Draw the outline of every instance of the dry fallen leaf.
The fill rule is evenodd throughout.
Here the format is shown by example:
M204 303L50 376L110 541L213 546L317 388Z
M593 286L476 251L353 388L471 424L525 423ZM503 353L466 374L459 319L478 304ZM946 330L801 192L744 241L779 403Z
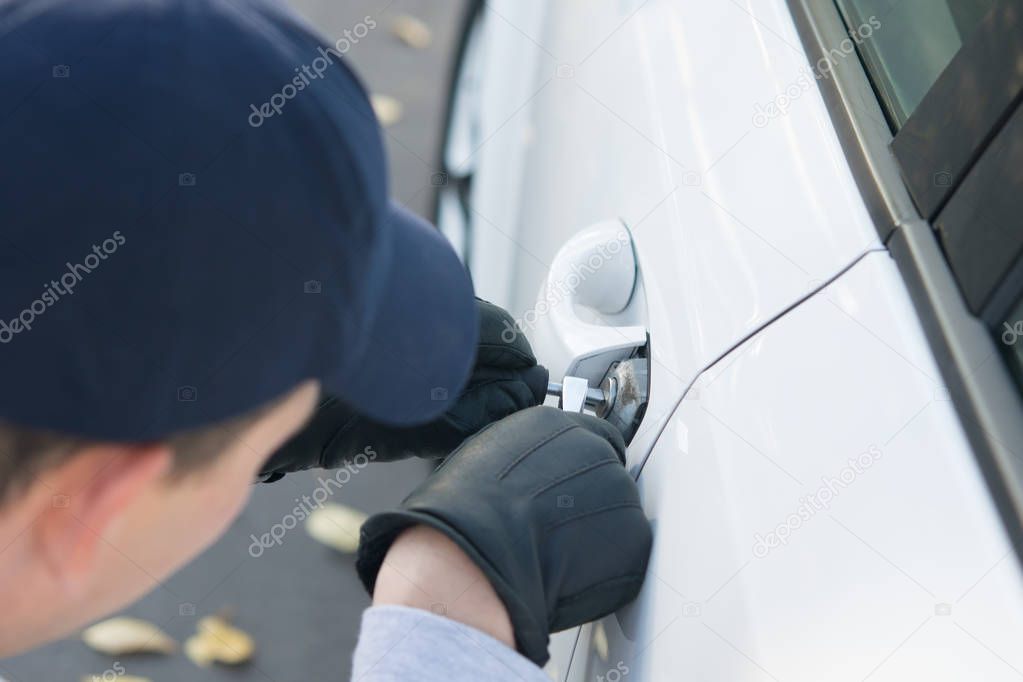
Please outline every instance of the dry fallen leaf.
M159 653L168 654L177 650L177 643L160 628L144 620L128 617L115 617L95 624L85 629L81 635L82 640L93 649L108 655L118 655L136 653Z
M367 516L361 511L339 504L328 504L312 512L306 522L306 530L315 539L324 544L346 553L353 553L358 549L360 529Z
M215 659L214 649L208 638L200 635L194 635L186 640L183 649L185 654L192 662L201 667L208 667Z
M214 662L236 665L249 660L255 651L255 644L250 635L232 625L220 616L209 616L199 620L197 633L185 641L184 650L187 657L197 665L205 667Z
M403 111L403 106L400 101L393 97L387 95L375 94L370 95L372 107L382 127L387 127L396 123L401 119Z
M418 49L426 49L432 43L432 33L429 27L422 21L412 16L403 14L396 17L391 24L391 32L408 46Z

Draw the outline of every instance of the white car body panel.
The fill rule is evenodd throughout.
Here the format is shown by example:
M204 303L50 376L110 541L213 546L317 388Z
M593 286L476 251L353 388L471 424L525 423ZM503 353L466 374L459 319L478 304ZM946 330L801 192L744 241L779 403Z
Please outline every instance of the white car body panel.
M656 377L645 429L655 435L695 376L728 349L879 244L817 89L801 93L785 115L759 128L754 125L755 104L767 104L808 69L783 1L742 3L663 0L594 3L572 0L545 2L487 2L485 71L479 139L483 145L474 156L472 268L479 295L507 307L520 319L531 307L556 251L572 233L606 219L621 218L632 228L647 296L643 316L650 328ZM570 78L558 77L558 65L571 65ZM637 442L637 458L646 454Z
M615 2L490 0L484 9L487 40L471 203L474 220L468 255L478 292L522 319L543 363L546 315L536 314L536 296L557 252L573 233L617 217L631 227L641 281L629 307L607 325L645 325L650 333L651 387L647 415L627 454L656 533L650 573L640 599L613 617L553 637L548 671L554 680L613 682L628 680L1012 679L1023 674L1023 584L1018 566L902 282L864 207L784 0L622 0ZM882 454L829 504L801 524L788 543L755 557L754 540L789 519L806 496L872 446ZM788 92L787 114L755 126L754 112Z
M634 681L675 679L782 680L1015 680L1023 666L1023 588L1015 557L961 429L894 263L883 253L870 254L830 286L765 329L703 374L670 422L639 478L645 508L655 527L655 547L642 597L619 614L583 630L568 680L594 680L624 660ZM786 542L771 548L757 541L784 524L790 529ZM877 447L857 473L847 462ZM838 492L824 505L823 488Z
M447 158L447 166L455 168L471 167L474 176L471 201L474 238L468 255L476 272L485 274L476 278L477 294L496 303L508 299L508 285L514 278L516 236L512 226L517 224L521 204L523 169L530 126L530 110L537 87L535 74L544 68L540 63L543 56L523 35L540 30L545 13L543 3L495 0L488 5L482 27L483 58L479 73L479 115L471 135L471 150L458 149L457 158ZM500 18L509 14L514 15L515 27Z

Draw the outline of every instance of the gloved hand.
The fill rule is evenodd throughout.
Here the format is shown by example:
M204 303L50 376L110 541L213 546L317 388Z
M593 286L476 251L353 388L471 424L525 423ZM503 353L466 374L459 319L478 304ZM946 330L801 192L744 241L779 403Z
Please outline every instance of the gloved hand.
M466 387L452 408L438 419L423 425L405 428L386 426L359 415L351 408L333 396L324 396L309 423L274 454L263 467L260 478L266 481L276 480L289 472L319 467L331 469L342 466L368 447L376 453L373 461L392 461L409 457L442 458L455 449L463 440L491 423L517 411L542 403L546 395L548 376L547 370L537 364L530 345L509 314L500 307L478 299L481 330L475 366Z
M466 441L421 485L403 501L400 510L374 515L363 524L357 563L358 574L371 595L386 552L401 531L420 523L438 530L455 542L487 576L509 613L519 651L540 666L547 662L549 633L579 625L611 613L634 599L642 586L652 541L651 528L640 506L637 487L623 465L625 446L620 434L607 422L587 415L565 412L553 407L534 407L503 419Z

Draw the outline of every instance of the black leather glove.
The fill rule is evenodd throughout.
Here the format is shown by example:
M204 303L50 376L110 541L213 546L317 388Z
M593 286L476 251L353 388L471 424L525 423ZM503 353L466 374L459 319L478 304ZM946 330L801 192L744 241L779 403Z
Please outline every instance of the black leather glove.
M376 578L390 545L402 530L421 523L445 533L484 571L509 612L519 651L538 665L546 664L549 633L579 625L611 613L634 599L642 586L652 541L651 528L640 506L637 487L623 465L625 445L619 432L603 420L550 407L534 407L505 418L468 440L401 504L401 510L374 515L363 524L356 570L372 595Z
M440 458L448 455L465 439L491 423L517 411L542 403L547 393L548 371L537 364L530 345L509 314L498 306L478 299L481 331L475 366L467 385L452 408L440 418L423 425L405 428L382 425L364 417L334 396L324 396L308 424L275 453L263 467L260 478L265 481L277 480L286 473L312 468L338 468L371 448L374 461L392 461L409 457Z

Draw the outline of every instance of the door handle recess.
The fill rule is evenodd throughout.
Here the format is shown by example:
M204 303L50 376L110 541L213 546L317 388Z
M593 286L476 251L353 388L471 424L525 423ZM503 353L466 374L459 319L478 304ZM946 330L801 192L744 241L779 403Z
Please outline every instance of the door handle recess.
M587 379L591 386L599 386L612 363L628 358L647 343L647 329L637 325L618 325L609 319L628 309L637 289L638 267L631 234L620 220L609 220L585 228L567 241L558 252L538 295L536 310L538 314L534 337L535 346L543 353L543 360L553 376L574 376Z

